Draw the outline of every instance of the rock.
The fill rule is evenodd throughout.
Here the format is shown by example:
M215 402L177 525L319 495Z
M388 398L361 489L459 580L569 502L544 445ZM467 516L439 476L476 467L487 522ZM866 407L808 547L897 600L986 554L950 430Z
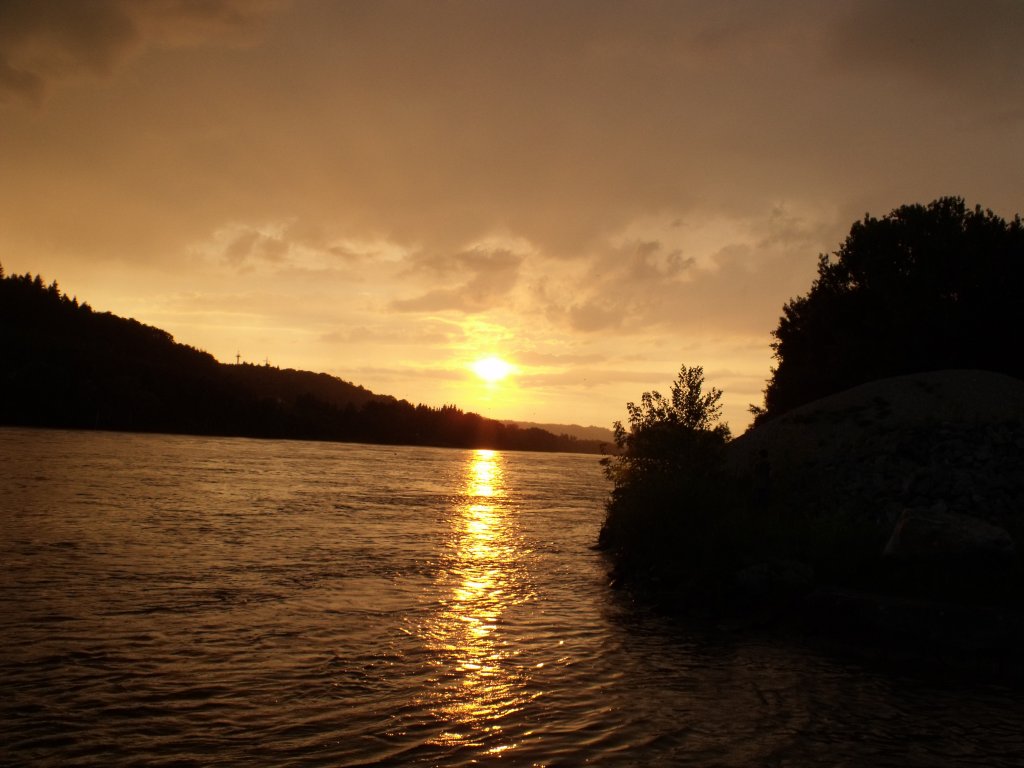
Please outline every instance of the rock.
M1007 531L1000 527L975 517L949 511L941 500L928 509L912 508L904 510L897 522L884 550L884 555L888 557L921 559L1005 557L1014 555L1016 550L1013 540Z
M776 559L768 562L757 563L741 570L735 574L735 584L748 594L763 596L797 592L811 587L814 582L814 571L809 565L788 559Z
M771 495L752 494L786 520L822 520L825 530L831 517L837 529L849 527L875 539L869 550L876 554L890 536L892 553L908 550L893 529L906 509L923 512L941 501L948 507L941 511L963 513L998 528L1000 533L962 531L954 536L951 531L963 528L946 520L939 528L949 529L943 534L923 532L920 520L906 534L937 538L923 549L961 554L1013 551L1013 541L1024 548L1024 465L1020 460L1024 437L1024 381L978 371L937 371L877 381L806 405L754 428L728 444L727 465L745 487L757 489L757 469L764 456L771 462ZM868 424L859 424L858 415L870 411L883 399L888 407Z

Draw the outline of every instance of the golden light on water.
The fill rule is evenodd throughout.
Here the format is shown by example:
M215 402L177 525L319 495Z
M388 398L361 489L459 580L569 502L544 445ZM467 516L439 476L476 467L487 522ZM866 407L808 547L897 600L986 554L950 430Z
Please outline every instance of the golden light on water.
M439 743L482 746L485 737L490 744L502 730L500 719L522 708L529 698L525 691L526 676L517 663L518 648L500 633L502 617L508 607L530 598L522 573L521 556L515 521L507 502L504 457L496 451L476 450L466 465L464 485L452 523L448 566L440 576L450 582L449 595L424 630L424 639L436 656L437 684L432 687L430 706L447 727L438 739ZM516 745L508 743L492 744L492 751L507 751Z
M491 450L479 449L475 453L470 469L471 473L469 495L479 497L491 497L495 495L494 485L495 480L500 478L499 469L495 460L496 452Z

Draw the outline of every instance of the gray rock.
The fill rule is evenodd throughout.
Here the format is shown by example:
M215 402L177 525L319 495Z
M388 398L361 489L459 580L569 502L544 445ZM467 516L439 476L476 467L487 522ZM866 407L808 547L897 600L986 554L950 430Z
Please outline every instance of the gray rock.
M904 510L897 522L884 550L884 556L898 558L930 559L998 556L1002 557L1015 555L1016 548L1012 538L1005 529L975 517L948 511L944 502L939 501L929 509L913 508Z
M736 585L748 593L754 595L763 595L789 593L809 588L814 582L814 572L810 566L800 562L786 559L777 559L769 562L757 563L741 570L735 574Z

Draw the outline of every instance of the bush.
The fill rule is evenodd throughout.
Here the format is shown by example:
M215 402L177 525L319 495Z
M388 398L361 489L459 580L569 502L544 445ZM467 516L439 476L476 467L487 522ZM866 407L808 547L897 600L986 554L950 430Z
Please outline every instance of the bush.
M643 585L648 594L671 602L676 607L725 609L731 600L744 597L741 574L747 569L799 573L811 578L816 574L840 581L860 578L860 572L881 548L873 528L838 510L821 510L790 487L784 497L767 493L757 484L756 469L730 469L726 460L730 437L728 426L720 421L720 389L704 390L703 368L683 366L668 398L655 391L643 395L639 404L628 403L629 425L614 424L620 456L603 460L613 485L598 546L611 554L615 580ZM789 587L783 586L779 596L785 598Z
M619 572L677 580L682 570L691 574L707 571L708 559L721 559L734 532L724 530L733 527L730 513L738 508L724 477L724 449L730 437L729 427L720 421L722 391L712 388L705 393L703 368L683 365L667 399L657 391L644 393L639 404L628 403L629 429L620 422L615 423L616 442L621 454L604 460L606 471L614 483L598 545L612 552Z

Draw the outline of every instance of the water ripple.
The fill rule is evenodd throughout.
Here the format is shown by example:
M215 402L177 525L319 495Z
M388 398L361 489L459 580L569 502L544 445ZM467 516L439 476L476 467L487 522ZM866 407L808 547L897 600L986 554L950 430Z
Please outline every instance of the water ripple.
M677 626L608 592L601 557L591 550L608 487L593 457L0 429L5 472L0 479L0 687L0 764L51 766L243 766L673 765L986 765L1017 765L1024 750L1021 692L1013 688L893 676L822 656L798 645Z

